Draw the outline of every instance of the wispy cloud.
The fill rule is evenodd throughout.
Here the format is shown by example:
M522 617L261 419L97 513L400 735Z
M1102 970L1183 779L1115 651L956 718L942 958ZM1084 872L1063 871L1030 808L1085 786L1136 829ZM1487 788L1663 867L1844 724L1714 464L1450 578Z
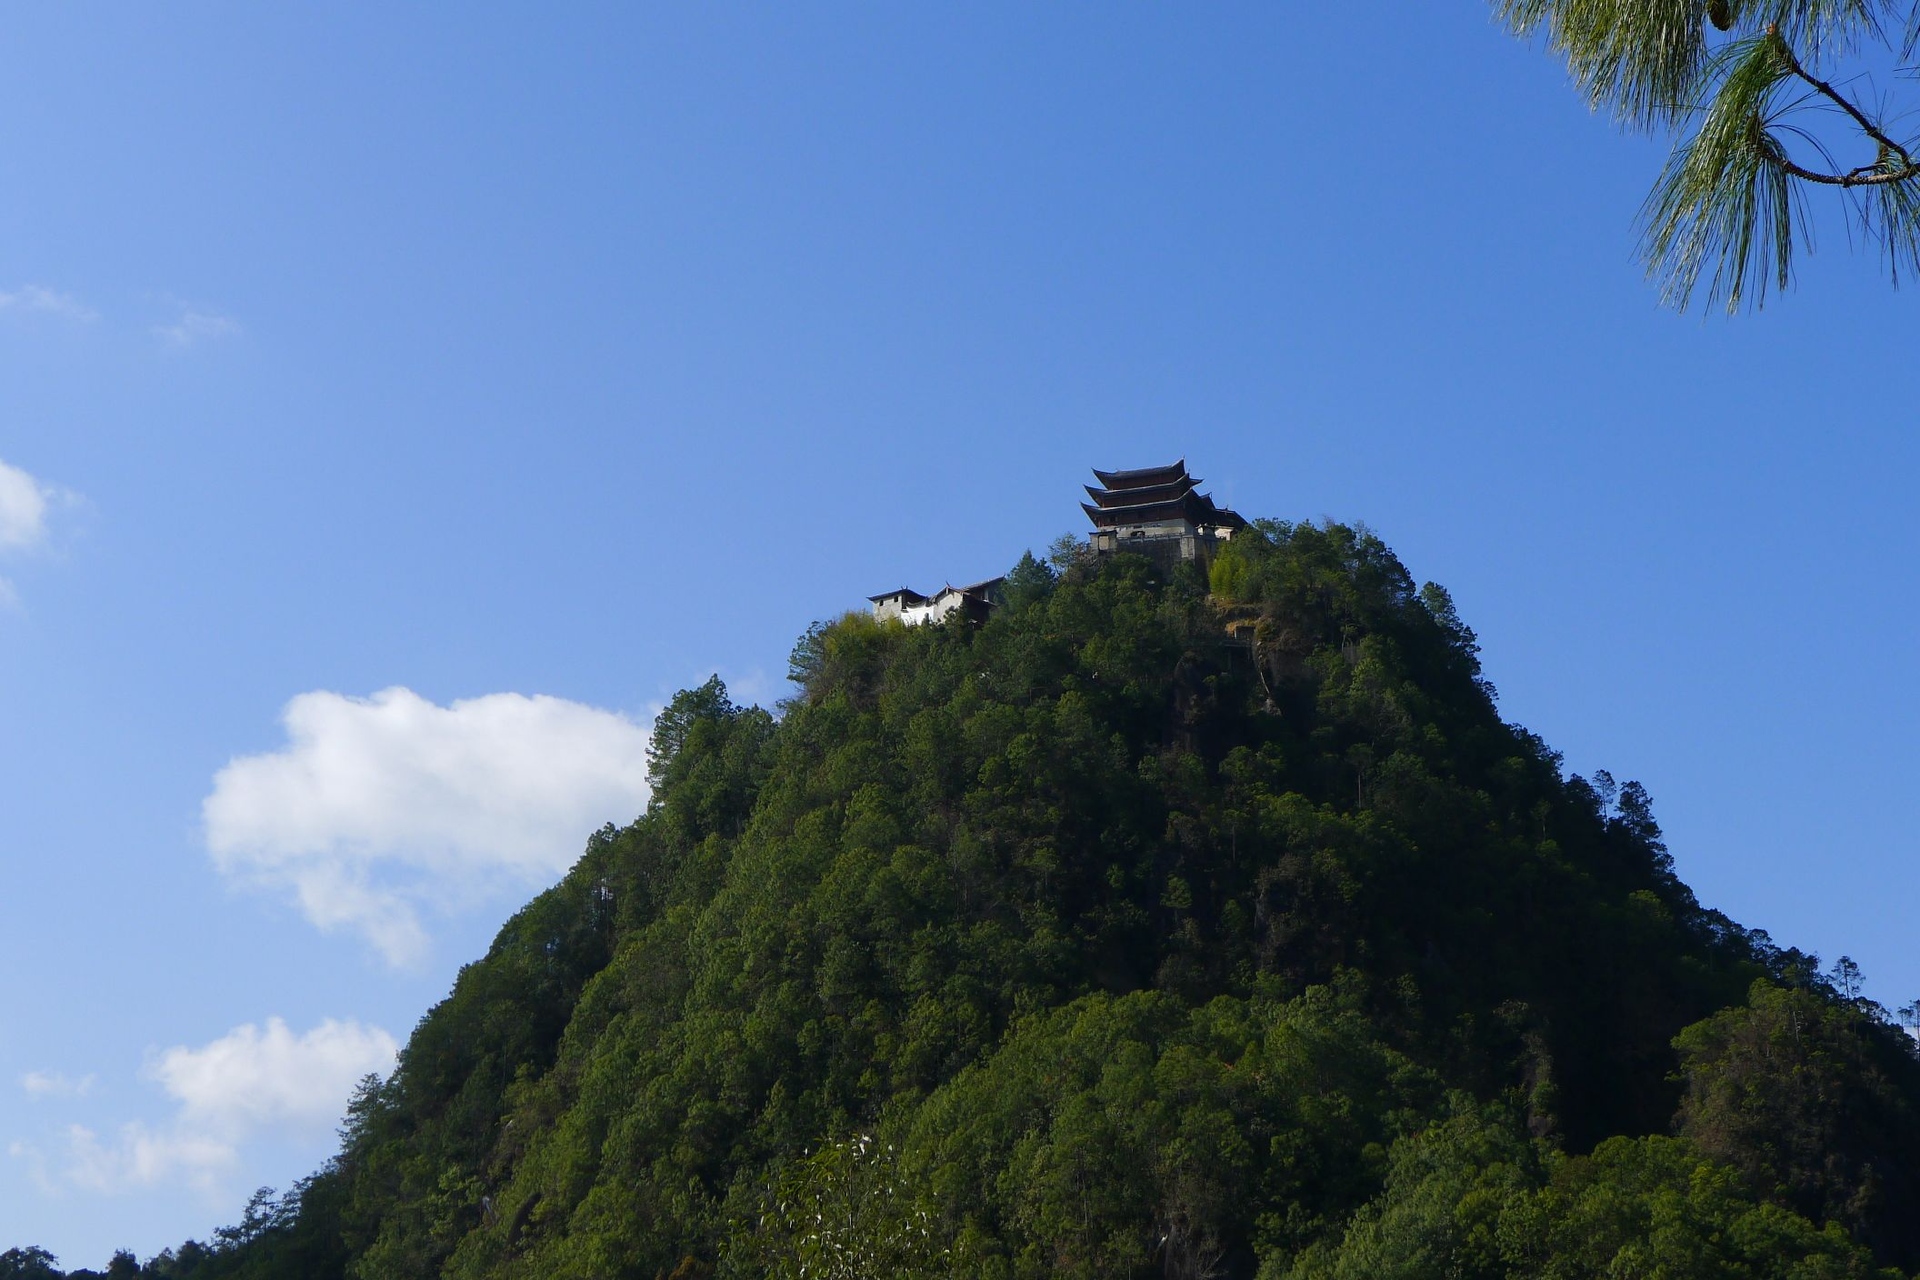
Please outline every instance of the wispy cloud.
M68 1097L85 1096L91 1089L96 1079L95 1075L89 1074L76 1080L70 1078L59 1072L29 1071L20 1078L21 1087L28 1095L34 1097Z
M646 805L646 727L624 715L554 697L500 693L440 706L397 686L364 699L316 691L296 696L282 713L288 744L278 751L235 759L217 773L203 809L207 845L218 867L236 880L290 892L308 919L321 929L354 928L396 965L418 961L428 945L420 907L457 908L507 884L520 887L559 875L577 857L588 834L605 823L630 821Z
M75 296L42 285L26 284L10 290L0 290L0 311L23 315L42 315L73 322L88 322L98 319L98 314Z
M56 491L25 471L0 460L0 549L15 549L33 546L44 539L47 529L47 515Z
M237 1167L240 1155L232 1143L172 1129L156 1130L138 1121L123 1126L115 1139L104 1143L95 1131L79 1123L67 1127L63 1167L56 1178L47 1175L46 1162L37 1149L22 1143L13 1144L13 1154L33 1161L38 1181L49 1190L63 1182L93 1192L116 1193L178 1177L211 1197L217 1197L221 1177Z
M51 513L56 507L78 503L77 495L44 482L22 469L0 460L0 554L28 551L41 546L48 538ZM0 576L0 609L18 605L18 594L9 579Z
M183 347L236 336L242 331L238 321L226 316L183 306L178 315L171 323L154 326L153 333L170 344Z
M63 1148L51 1159L32 1143L14 1142L10 1153L28 1162L42 1186L116 1193L177 1178L219 1199L225 1176L241 1165L243 1144L264 1132L316 1137L338 1122L357 1082L369 1073L384 1073L392 1067L399 1045L389 1032L352 1021L326 1020L303 1035L295 1035L281 1018L270 1018L264 1028L248 1023L201 1047L177 1046L151 1056L144 1074L163 1088L177 1106L173 1115L160 1125L129 1122L108 1140L86 1125L68 1125L63 1133Z

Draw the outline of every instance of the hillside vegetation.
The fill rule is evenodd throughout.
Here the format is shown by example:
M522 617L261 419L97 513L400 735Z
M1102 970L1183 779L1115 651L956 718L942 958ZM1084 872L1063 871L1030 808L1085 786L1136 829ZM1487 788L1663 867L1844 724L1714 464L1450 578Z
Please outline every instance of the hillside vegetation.
M794 697L778 713L733 704L717 680L678 696L657 723L650 809L629 827L599 831L567 878L516 915L413 1034L392 1077L363 1088L332 1164L210 1245L187 1245L139 1268L146 1276L638 1280L672 1277L1841 1277L1920 1267L1920 1061L1845 963L1831 972L1700 905L1675 875L1644 789L1565 775L1553 751L1500 716L1468 631L1439 587L1419 587L1380 540L1350 526L1262 522L1235 539L1204 582L1125 556L1053 566L1024 557L991 621L909 629L854 614L808 632L793 654Z

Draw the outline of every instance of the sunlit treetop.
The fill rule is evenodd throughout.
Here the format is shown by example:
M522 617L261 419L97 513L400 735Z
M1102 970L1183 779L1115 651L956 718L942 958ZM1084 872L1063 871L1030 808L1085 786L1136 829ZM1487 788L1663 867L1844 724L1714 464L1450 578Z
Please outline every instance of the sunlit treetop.
M1920 29L1920 2L1894 0L1494 0L1497 15L1519 35L1539 39L1566 61L1576 84L1596 109L1606 109L1631 128L1676 134L1675 147L1643 210L1643 256L1666 301L1682 309L1699 294L1732 310L1762 304L1769 288L1784 289L1791 281L1794 253L1811 245L1812 219L1825 202L1837 201L1859 239L1879 251L1891 280L1920 268L1920 136L1902 124L1901 102L1878 85L1881 78L1908 79Z

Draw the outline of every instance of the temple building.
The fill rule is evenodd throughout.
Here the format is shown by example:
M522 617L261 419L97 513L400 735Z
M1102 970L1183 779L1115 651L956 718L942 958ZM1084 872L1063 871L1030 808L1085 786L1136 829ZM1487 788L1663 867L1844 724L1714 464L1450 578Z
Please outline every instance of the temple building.
M870 597L874 618L882 620L897 619L909 626L940 621L957 612L974 621L983 621L998 602L1004 577L998 577L962 587L946 586L938 593L928 596L906 587Z
M1198 491L1200 480L1188 474L1183 460L1167 466L1123 471L1093 471L1101 487L1086 486L1091 502L1081 504L1095 527L1088 539L1088 552L1097 556L1126 551L1147 556L1168 574L1189 563L1205 572L1217 546L1248 525L1244 518ZM931 596L906 587L869 597L874 618L912 626L942 621L958 613L975 622L983 622L1001 601L1004 576L964 586L948 585Z
M1093 471L1101 487L1085 487L1093 502L1081 504L1096 528L1089 536L1089 547L1096 555L1127 551L1146 555L1165 569L1197 561L1204 568L1214 548L1248 523L1233 510L1215 505L1211 498L1198 492L1199 479L1189 476L1183 460L1167 466L1115 472Z

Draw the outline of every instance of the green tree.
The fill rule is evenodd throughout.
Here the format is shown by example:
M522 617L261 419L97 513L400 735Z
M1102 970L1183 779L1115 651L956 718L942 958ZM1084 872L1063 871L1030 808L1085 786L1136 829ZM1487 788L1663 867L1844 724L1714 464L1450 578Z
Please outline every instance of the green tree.
M1687 1089L1678 1116L1680 1131L1711 1157L1741 1172L1758 1192L1810 1218L1840 1224L1906 1267L1920 1266L1920 1226L1912 1210L1920 1185L1920 1123L1910 1091L1920 1070L1906 1036L1862 1010L1857 996L1834 997L1818 987L1793 989L1758 980L1745 1005L1727 1009L1682 1031L1675 1041ZM1837 970L1857 983L1859 970L1848 962Z
M1351 1220L1342 1238L1307 1249L1287 1267L1276 1257L1261 1274L1264 1280L1581 1280L1609 1277L1657 1277L1661 1280L1900 1280L1898 1271L1876 1269L1871 1255L1836 1224L1822 1226L1757 1196L1737 1172L1708 1159L1685 1139L1611 1137L1588 1156L1571 1157L1526 1135L1518 1117L1501 1105L1478 1108L1456 1097L1452 1117L1394 1144L1384 1191Z
M56 1257L44 1249L32 1246L21 1248L11 1248L0 1254L0 1280L63 1280L63 1273L59 1270Z
M757 1220L730 1244L725 1275L754 1280L864 1280L883 1276L893 1280L918 1280L943 1274L943 1250L933 1232L934 1215L924 1191L908 1182L901 1169L896 1148L870 1134L856 1134L844 1140L826 1142L781 1172L771 1183Z
M1058 572L1051 563L1037 559L1030 551L1026 551L1006 576L1004 607L1010 610L1022 610L1050 595L1057 583Z
M1683 307L1704 288L1707 299L1735 310L1790 284L1795 246L1809 244L1815 192L1838 198L1866 241L1877 247L1892 278L1920 268L1920 140L1895 123L1901 113L1865 92L1867 73L1912 55L1920 35L1920 7L1909 0L1494 0L1495 12L1519 35L1539 38L1566 61L1577 86L1590 102L1632 128L1672 132L1676 145L1643 211L1643 256L1668 301Z
M1249 575L1248 561L1236 544L1230 541L1218 549L1209 570L1209 584L1212 594L1226 603L1240 600L1246 591Z

